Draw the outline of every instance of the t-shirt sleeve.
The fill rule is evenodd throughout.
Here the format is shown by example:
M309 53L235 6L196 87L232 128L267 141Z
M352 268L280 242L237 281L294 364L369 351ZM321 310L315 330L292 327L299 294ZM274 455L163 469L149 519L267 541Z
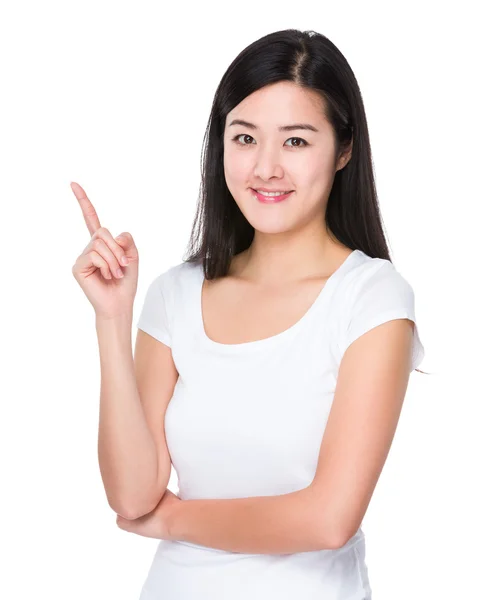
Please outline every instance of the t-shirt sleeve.
M146 332L159 341L170 347L171 345L171 332L169 322L169 308L168 304L169 292L169 271L166 271L154 279L150 284L145 295L143 304L140 315L137 322L137 328Z
M394 319L407 318L414 322L414 336L413 341L411 370L416 369L424 359L425 351L420 339L419 330L415 316L415 301L413 288L395 268L390 261L383 261L374 271L354 282L349 313L348 323L343 333L341 345L342 355L351 344L362 335L378 325Z

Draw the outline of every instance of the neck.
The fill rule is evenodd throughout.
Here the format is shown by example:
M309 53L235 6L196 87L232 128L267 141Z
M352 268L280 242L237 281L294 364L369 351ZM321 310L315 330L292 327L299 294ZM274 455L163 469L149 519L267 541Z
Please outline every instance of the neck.
M328 231L312 228L311 231L296 232L292 231L278 234L267 234L256 231L251 246L233 259L230 275L264 285L277 285L305 279L329 277L352 251L330 235Z

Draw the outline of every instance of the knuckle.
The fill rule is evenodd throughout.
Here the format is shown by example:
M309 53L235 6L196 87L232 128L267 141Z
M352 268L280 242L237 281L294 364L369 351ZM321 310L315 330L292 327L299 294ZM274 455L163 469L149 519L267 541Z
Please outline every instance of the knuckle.
M122 250L119 247L119 246L108 229L104 227L103 230L102 234L102 238L109 249L110 249L115 253Z

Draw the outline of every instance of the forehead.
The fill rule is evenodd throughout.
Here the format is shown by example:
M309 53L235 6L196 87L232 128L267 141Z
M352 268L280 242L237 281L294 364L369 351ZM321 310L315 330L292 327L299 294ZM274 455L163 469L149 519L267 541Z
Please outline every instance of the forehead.
M254 92L245 98L226 115L226 128L233 119L242 119L254 123L260 129L269 129L284 125L301 121L307 121L316 126L322 126L326 121L324 113L323 101L319 94L312 90L301 87L291 82L279 82L266 86Z

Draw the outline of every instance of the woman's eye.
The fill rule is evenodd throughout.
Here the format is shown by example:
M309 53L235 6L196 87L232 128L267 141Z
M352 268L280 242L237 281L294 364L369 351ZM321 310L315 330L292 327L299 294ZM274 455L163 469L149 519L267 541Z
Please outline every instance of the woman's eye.
M238 141L238 138L242 138L244 137L253 140L252 136L251 136L247 134L239 134L232 139L237 143L241 145L253 145L250 143L245 143ZM308 144L305 139L295 137L291 137L286 141L293 140L297 140L301 142L303 143L301 144L291 145L291 147L298 147L307 146Z
M304 139L295 137L289 138L289 140L297 140L301 142L302 142L302 144L306 146L308 144ZM300 147L297 145L293 147Z
M252 137L246 134L240 134L236 136L232 139L235 141L239 144L244 145L251 145L249 144L242 143L238 141L238 138L244 137L248 138L253 139Z

